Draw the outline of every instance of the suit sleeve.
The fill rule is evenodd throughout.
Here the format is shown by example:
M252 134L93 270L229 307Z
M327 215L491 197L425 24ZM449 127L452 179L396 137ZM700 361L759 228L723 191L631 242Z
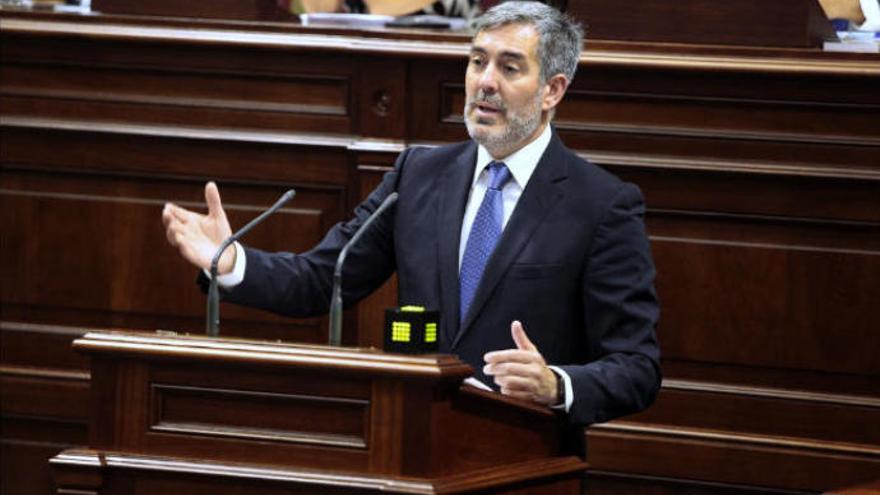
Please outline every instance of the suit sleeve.
M323 314L328 311L332 287L332 275L339 252L390 193L395 190L410 150L406 150L399 157L393 170L385 174L382 183L355 209L353 218L332 227L319 244L309 251L301 254L289 253L270 253L246 247L247 266L242 283L223 293L223 300L288 316L307 317ZM391 208L378 219L349 252L342 272L344 305L349 306L369 295L390 277L396 268L393 233L395 209Z
M587 365L561 366L572 379L574 401L569 412L571 421L580 424L602 422L647 408L654 400L660 386L659 349L654 330L659 316L659 305L653 285L655 272L643 220L645 209L640 190L631 184L624 184L617 192L598 226L585 270L582 293L589 359Z

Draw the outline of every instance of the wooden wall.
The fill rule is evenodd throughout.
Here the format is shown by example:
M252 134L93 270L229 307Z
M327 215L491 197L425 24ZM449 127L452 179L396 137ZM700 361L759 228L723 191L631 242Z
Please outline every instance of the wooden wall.
M194 284L195 273L166 243L159 215L166 200L200 208L204 180L217 180L233 225L241 225L290 187L298 189L297 199L248 236L248 244L272 250L306 250L335 222L346 217L406 145L464 140L461 116L467 38L448 35L318 30L275 25L2 13L0 77L0 230L1 234L0 422L0 492L44 495L52 490L44 460L63 448L86 443L88 375L85 361L69 349L69 342L88 328L113 327L200 333L204 325L204 298ZM872 310L880 297L880 61L871 56L830 56L810 51L608 43L589 43L577 78L557 116L556 127L569 147L644 189L662 304L661 340L665 378L659 401L647 412L588 429L591 493L813 493L880 477L880 327ZM326 319L291 320L226 305L221 308L222 335L315 342L326 340ZM381 309L394 303L394 282L347 315L347 343L378 346Z

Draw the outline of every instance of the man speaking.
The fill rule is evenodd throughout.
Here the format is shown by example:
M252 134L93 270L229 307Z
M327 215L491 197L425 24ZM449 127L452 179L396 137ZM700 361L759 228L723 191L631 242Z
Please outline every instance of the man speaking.
M478 19L467 66L464 119L472 141L433 148L405 149L377 189L355 210L352 220L335 225L315 248L302 254L264 252L236 244L222 254L218 270L225 300L286 315L304 317L327 312L334 266L339 251L390 193L400 194L396 206L381 216L348 255L343 273L345 305L350 305L370 294L396 271L399 279L399 303L435 307L441 311L440 352L455 354L474 367L476 378L510 395L565 410L572 424L585 425L645 409L653 400L660 385L659 352L654 331L659 311L653 283L655 273L643 222L644 206L640 191L567 150L549 124L574 75L582 46L582 30L576 23L551 7L535 2L505 2ZM204 216L167 203L163 215L168 241L198 268L207 268L216 249L231 232L216 185L209 183L204 191L210 212Z

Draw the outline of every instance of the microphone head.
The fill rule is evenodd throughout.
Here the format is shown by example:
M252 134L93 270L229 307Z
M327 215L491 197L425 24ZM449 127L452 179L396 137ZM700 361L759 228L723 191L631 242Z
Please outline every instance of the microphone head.
M279 203L283 204L288 202L289 201L296 195L296 193L295 189L290 189L284 193L279 200Z

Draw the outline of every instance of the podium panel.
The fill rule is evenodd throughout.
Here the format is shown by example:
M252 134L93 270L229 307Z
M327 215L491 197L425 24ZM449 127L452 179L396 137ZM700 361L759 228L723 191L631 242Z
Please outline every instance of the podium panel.
M60 493L249 493L456 493L479 490L489 493L579 493L585 462L566 450L564 421L549 409L461 384L473 370L451 355L391 355L372 349L298 345L201 337L118 332L90 333L74 342L74 347L91 358L92 392L88 448L66 450L50 461Z

